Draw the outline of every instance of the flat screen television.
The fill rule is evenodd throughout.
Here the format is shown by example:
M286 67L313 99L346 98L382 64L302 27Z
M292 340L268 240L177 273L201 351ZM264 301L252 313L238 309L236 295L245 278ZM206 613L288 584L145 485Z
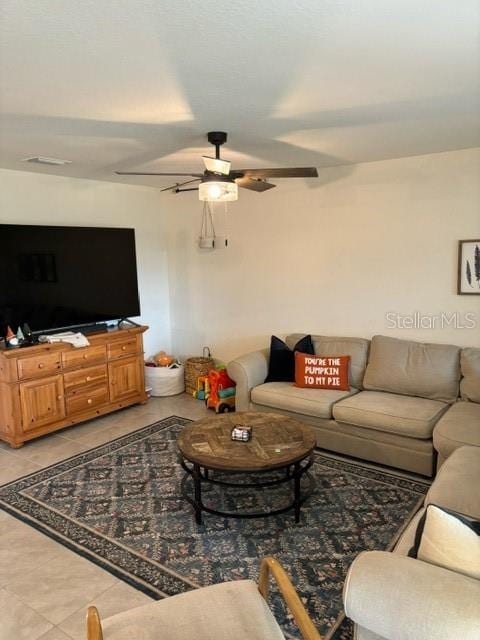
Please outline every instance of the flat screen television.
M34 334L53 330L90 325L140 315L134 229L116 228L44 226L0 224L0 325L2 335L7 324L14 332L26 322Z

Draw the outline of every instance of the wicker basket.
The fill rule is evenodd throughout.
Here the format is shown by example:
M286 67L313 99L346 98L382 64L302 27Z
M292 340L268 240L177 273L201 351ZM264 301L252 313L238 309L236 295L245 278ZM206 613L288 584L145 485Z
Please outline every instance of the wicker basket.
M210 369L214 368L214 361L212 357L192 357L187 359L185 363L185 385L187 393L192 394L197 390L197 383L198 377L207 375Z

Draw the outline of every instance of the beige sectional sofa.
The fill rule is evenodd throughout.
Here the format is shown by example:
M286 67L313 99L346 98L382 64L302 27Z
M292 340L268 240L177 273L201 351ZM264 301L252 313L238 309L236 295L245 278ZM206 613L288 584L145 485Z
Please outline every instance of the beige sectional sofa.
M440 467L448 456L459 447L466 445L480 446L480 348L464 348L461 353L461 366L462 378L460 384L461 401L452 406L435 427L433 435L433 441L435 449L438 453L438 466Z
M462 447L456 449L441 468L425 499L423 508L418 512L401 536L393 552L368 551L360 554L351 565L344 587L344 605L346 614L355 622L355 640L478 640L480 636L480 580L408 556L408 552L414 544L417 527L427 505L433 504L480 521L480 447Z
M315 353L324 356L351 355L350 392L299 388L288 382L264 382L268 369L269 350L265 349L240 356L228 364L228 373L237 383L236 410L277 411L312 425L316 432L319 447L429 476L433 475L436 455L434 445L438 452L440 465L457 447L467 444L480 446L480 349L461 349L453 345L429 344L376 335L371 341L361 338L312 335ZM292 334L285 339L291 349L304 334Z

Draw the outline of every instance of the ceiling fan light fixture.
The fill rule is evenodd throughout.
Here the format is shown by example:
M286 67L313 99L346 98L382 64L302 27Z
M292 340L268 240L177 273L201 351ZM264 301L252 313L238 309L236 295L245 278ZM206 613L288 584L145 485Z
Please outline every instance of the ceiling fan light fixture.
M172 191L176 193L187 191L197 190L197 187L181 188L195 182L200 182L198 189L200 202L226 202L238 200L238 191L239 187L259 193L272 189L277 185L268 182L268 178L314 178L318 177L317 167L291 167L242 169L231 171L231 162L220 159L220 148L227 140L227 133L220 131L210 131L207 135L208 142L215 147L215 157L202 156L206 169L203 173L163 172L148 172L114 171L119 175L152 176L183 176L191 178L162 189L160 191Z
M223 160L219 158L215 158L204 156L202 156L206 169L211 172L224 175L228 175L230 173L231 163L228 161Z
M238 186L234 181L208 180L207 181L201 182L198 189L199 195L199 200L211 202L229 202L238 200Z

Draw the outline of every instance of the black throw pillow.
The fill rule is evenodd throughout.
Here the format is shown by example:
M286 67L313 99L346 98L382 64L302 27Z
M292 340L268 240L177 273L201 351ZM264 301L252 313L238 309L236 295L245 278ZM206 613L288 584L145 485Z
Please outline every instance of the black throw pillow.
M307 354L314 354L314 348L310 334L300 339L291 350L286 343L275 336L271 336L270 356L268 374L264 382L295 382L295 359L294 354L296 350Z

